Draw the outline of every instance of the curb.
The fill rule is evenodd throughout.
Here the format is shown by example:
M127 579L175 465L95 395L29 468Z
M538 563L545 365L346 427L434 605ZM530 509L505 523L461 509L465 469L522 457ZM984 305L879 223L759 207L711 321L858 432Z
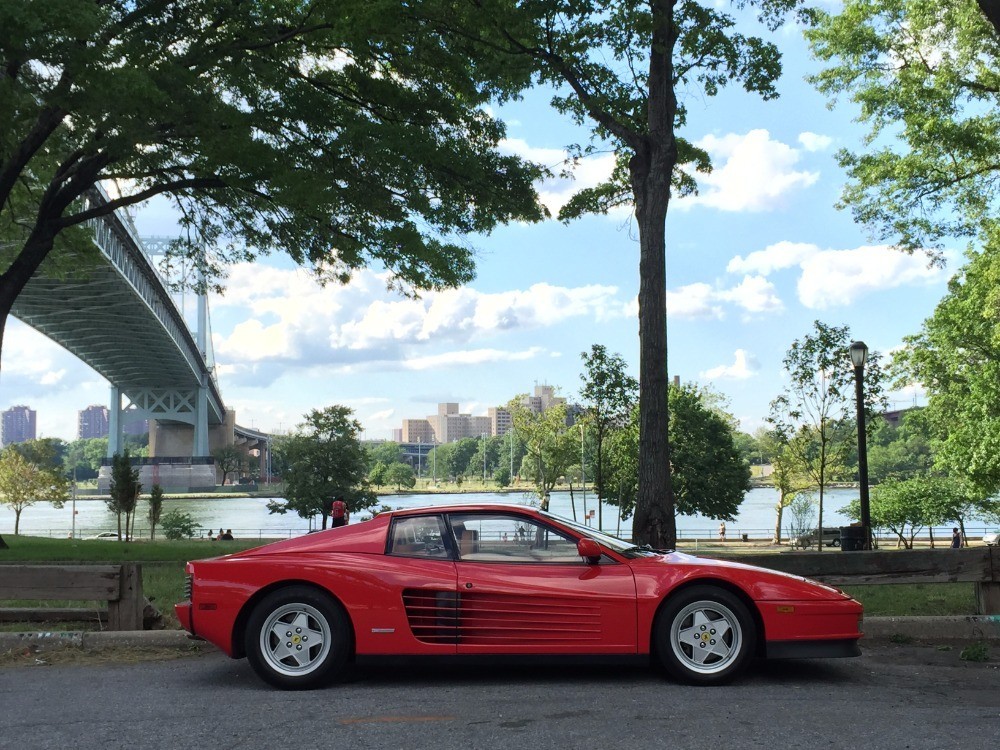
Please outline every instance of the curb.
M108 651L118 649L169 649L188 650L194 647L215 649L212 645L203 640L190 638L185 631L175 630L153 631L113 631L93 632L67 631L0 633L0 653L26 647L49 648L79 648L91 651ZM947 640L966 641L1000 640L1000 615L978 615L972 616L922 617L866 617L862 625L866 640L881 641L903 637L923 641Z
M91 651L102 651L120 649L155 649L172 648L186 650L196 646L215 648L205 641L190 638L185 631L175 630L158 630L156 631L103 631L99 632L63 631L0 633L0 652L33 646L43 648L75 647Z
M883 640L901 636L918 640L968 640L972 641L993 640L1000 640L1000 615L972 615L974 616L902 617L880 617L864 618L862 629L867 639L876 640Z

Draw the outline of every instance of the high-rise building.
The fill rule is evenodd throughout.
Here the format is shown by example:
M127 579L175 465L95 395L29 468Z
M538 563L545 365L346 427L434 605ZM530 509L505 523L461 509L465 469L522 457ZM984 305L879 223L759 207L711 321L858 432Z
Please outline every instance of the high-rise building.
M36 439L36 412L27 406L18 405L11 407L2 413L2 425L0 425L0 445L5 446L14 443L18 443Z
M90 405L85 409L78 412L78 432L77 437L83 439L101 438L109 436L109 408L101 405Z
M492 407L488 409L488 416L491 422L491 435L496 436L502 436L508 433L512 428L512 417L510 411L503 407Z

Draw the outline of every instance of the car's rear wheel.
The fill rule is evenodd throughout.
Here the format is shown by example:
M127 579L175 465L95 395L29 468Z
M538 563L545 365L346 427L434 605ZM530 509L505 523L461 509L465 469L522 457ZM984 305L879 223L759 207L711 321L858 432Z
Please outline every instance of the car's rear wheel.
M349 663L351 638L348 619L339 604L322 591L305 586L292 586L270 593L256 605L248 621L245 639L247 658L255 672L268 683L283 689L309 689L321 686L343 676Z
M660 662L673 677L690 684L703 685L723 684L733 679L747 666L755 648L756 632L754 621L745 604L738 597L726 590L712 586L695 586L680 592L667 601L658 616L654 628L655 645Z
M834 547L838 547L842 544L839 538L836 538L832 540L831 545Z

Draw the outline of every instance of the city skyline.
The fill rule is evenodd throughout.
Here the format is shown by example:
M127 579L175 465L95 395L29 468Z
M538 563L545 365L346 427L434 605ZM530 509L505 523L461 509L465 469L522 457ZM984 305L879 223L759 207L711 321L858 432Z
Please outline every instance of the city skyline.
M282 256L231 267L225 294L211 296L213 340L222 395L242 426L274 432L289 431L309 409L341 403L353 409L368 439L389 439L405 417L433 414L438 403L456 402L476 416L543 381L572 401L580 390L581 354L597 343L624 357L633 376L638 374L636 227L625 210L607 217L591 217L568 224L511 225L469 241L477 250L478 278L464 287L406 298L386 289L387 279L379 269L361 271L348 285L322 287ZM858 148L861 134L848 104L833 110L802 78L816 71L796 28L785 27L775 36L786 57L780 100L767 103L728 89L714 99L689 103L689 123L682 133L713 155L715 171L699 178L700 195L673 201L667 220L669 373L722 392L745 431L763 425L770 402L785 385L780 362L793 340L808 333L814 320L851 327L852 334L880 352L892 351L930 315L961 260L961 246L946 247L947 269L929 267L925 258L874 245L848 214L834 209L844 178L833 156L839 147ZM30 402L39 413L38 434L73 439L78 404L108 402L108 383L40 335L11 320L4 340L0 408ZM547 92L536 91L498 111L509 127L505 148L559 169L567 145L586 136L547 107ZM608 154L583 159L574 182L553 177L538 188L553 213L574 190L594 184L610 167ZM161 200L138 210L135 222L144 236L178 234L177 216ZM911 405L919 389L894 393L892 406ZM191 318L194 309L190 296L180 302Z

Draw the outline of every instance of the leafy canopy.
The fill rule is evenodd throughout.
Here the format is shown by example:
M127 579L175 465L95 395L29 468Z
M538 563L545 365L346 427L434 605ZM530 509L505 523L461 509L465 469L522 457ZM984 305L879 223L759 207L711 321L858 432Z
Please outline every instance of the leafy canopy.
M532 185L540 170L497 149L505 130L484 105L507 98L527 82L527 73L417 21L407 5L394 0L141 0L6 0L0 8L0 239L11 243L1 269L15 297L58 238L98 214L165 193L179 210L187 233L174 250L193 253L203 242L216 249L205 263L212 278L225 264L279 251L328 279L346 280L352 271L372 263L385 268L396 284L407 291L456 285L473 278L473 251L459 236L491 230L499 222L542 218ZM109 185L110 205L82 200L96 181ZM474 29L478 23L474 7L448 10ZM87 249L84 234L76 234L74 252ZM426 6L452 5L428 0Z
M940 243L946 237L974 237L995 220L1000 203L1000 168L995 157L1000 148L1000 36L973 0L846 0L839 14L816 12L817 27L806 31L814 53L828 67L811 80L835 102L844 95L860 107L860 119L869 129L861 149L840 151L837 158L850 176L840 205L850 208L858 222L870 227L876 235L910 252L924 250L940 262Z

